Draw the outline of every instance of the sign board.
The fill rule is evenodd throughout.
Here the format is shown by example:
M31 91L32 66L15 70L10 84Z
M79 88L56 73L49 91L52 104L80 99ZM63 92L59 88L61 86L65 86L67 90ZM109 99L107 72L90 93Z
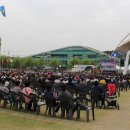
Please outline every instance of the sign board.
M115 71L118 69L115 67L119 66L119 61L118 61L114 59L102 59L100 62L100 69L103 71Z

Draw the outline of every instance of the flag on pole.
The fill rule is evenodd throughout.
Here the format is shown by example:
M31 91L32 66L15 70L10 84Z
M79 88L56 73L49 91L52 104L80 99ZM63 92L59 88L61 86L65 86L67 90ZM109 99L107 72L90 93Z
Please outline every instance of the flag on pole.
M3 16L6 17L5 8L4 6L0 6L0 10Z

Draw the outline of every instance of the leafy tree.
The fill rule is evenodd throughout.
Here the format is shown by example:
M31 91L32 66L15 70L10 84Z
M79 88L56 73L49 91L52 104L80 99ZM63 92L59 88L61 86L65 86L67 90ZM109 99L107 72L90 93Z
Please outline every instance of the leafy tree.
M88 65L96 65L96 61L94 60L90 60L89 62L90 64Z
M90 61L88 60L83 60L82 63L84 65L90 65Z
M68 66L69 67L71 67L77 64L80 64L82 62L76 57L75 57L69 61Z
M21 59L22 61L21 67L24 68L31 67L35 66L35 62L33 58L29 57L27 58L23 58Z
M51 67L53 67L54 70L56 70L56 66L57 68L60 64L61 63L57 60L51 60L53 61L49 61L51 62L49 63Z
M94 60L83 60L82 59L81 64L86 65L96 65L96 61Z
M3 56L5 55L1 56L0 57L0 63L1 67L6 68L8 67L9 69L10 65L10 58L7 56Z
M37 59L39 60L34 59L31 57L24 58L16 57L11 58L6 56L0 56L0 66L4 68L8 68L6 67L10 68L8 67L17 68L24 68L38 66L43 66L44 64L44 59ZM12 63L11 61L12 58Z
M12 65L13 68L21 68L22 60L21 59L23 58L17 57L15 58L13 58Z
M36 61L37 66L43 66L45 63L43 58L40 58L40 59Z

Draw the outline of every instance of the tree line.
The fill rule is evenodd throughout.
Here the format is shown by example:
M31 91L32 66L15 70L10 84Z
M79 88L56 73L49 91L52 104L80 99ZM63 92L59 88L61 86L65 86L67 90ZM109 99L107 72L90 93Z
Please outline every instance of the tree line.
M24 58L20 57L12 57L4 56L0 56L0 66L3 68L25 68L29 67L44 66L49 66L54 68L55 69L59 66L65 66L68 68L70 68L76 64L89 65L96 65L97 63L96 61L92 60L82 60L76 57L72 58L67 64L67 66L66 65L61 62L63 61L55 60L57 59L52 60L48 63L47 64L43 58L34 59L36 58L28 57Z

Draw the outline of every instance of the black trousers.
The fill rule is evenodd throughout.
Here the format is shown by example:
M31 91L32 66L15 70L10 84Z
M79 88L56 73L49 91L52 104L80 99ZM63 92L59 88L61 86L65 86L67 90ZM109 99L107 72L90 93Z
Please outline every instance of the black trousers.
M30 112L31 110L36 111L37 103L37 102L30 101L28 104L28 108L27 108ZM32 109L32 107L33 107L33 108Z

